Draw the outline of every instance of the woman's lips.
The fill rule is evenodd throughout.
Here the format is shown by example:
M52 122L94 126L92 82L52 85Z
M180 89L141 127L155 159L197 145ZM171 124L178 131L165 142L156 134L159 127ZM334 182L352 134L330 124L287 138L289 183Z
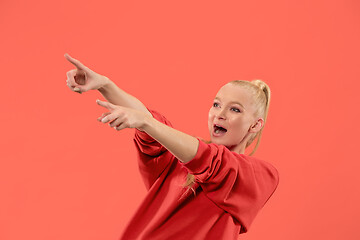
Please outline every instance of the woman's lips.
M214 124L213 129L213 136L218 137L225 135L227 131L228 130L223 127L223 126L216 124Z

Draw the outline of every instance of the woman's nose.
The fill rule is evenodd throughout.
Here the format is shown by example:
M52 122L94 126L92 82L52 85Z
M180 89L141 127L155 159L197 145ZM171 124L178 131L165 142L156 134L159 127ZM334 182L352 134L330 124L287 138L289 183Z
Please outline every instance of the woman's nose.
M225 109L220 109L217 113L217 118L220 119L226 119L226 114Z

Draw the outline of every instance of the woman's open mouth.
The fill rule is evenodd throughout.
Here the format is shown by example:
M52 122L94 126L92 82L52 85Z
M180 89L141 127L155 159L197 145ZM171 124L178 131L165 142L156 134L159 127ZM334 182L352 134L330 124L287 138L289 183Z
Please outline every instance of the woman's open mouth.
M227 131L228 130L223 127L217 124L214 124L213 131L213 136L218 137L224 135Z

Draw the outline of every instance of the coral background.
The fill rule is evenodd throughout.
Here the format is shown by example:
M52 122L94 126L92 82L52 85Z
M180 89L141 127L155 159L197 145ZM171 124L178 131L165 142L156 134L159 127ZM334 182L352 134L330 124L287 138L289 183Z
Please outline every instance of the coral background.
M95 120L105 111L95 103L96 98L103 99L97 91L77 95L66 87L66 72L73 68L62 55L68 53L96 71L109 77L125 90L141 99L147 106L163 113L177 129L193 135L208 138L207 112L218 89L226 82L237 79L262 79L271 87L272 97L268 120L260 146L255 156L270 162L280 171L280 183L276 192L256 218L248 233L241 235L239 239L249 240L360 239L358 220L360 216L359 170L360 164L357 148L359 143L360 35L360 3L355 0L320 0L188 1L153 1L77 0L47 1L43 0L23 1L1 0L0 5L1 136L0 141L0 240L113 240L118 239L146 192L137 168L135 148L132 139L133 130L116 131Z

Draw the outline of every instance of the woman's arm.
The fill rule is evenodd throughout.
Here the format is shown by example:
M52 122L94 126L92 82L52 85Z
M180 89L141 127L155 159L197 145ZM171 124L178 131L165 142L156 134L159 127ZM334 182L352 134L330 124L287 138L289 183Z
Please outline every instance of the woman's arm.
M122 106L139 110L151 116L151 114L140 100L122 90L113 82L108 78L93 71L87 67L78 60L74 58L67 54L65 54L65 58L77 68L67 72L67 83L69 87L72 91L80 93L85 92L91 90L97 90L110 102L116 105Z
M177 130L166 125L160 122L153 118L145 118L144 124L140 129L144 131L149 135L155 139L168 150L183 163L187 163L195 157L198 149L199 144L199 140L192 136Z
M111 111L102 115L98 120L105 123L110 122L110 126L120 130L124 128L137 128L147 133L166 148L181 161L185 163L191 160L195 157L199 143L197 139L191 136L174 129L154 119L143 103L133 96L127 93L118 87L110 79L95 72L87 67L78 60L73 58L65 53L65 58L77 68L67 72L67 84L71 90L80 93L92 90L97 90L110 102L97 101L99 105L107 108Z
M106 83L103 87L99 88L98 90L104 97L104 98L115 105L117 105L134 109L141 111L151 116L151 114L140 100L121 89L113 82L109 79L108 79Z
M125 128L135 128L145 132L161 144L183 163L189 162L191 160L195 157L198 149L199 143L198 139L168 126L160 122L142 111L136 109L117 106L111 103L97 100L97 103L101 106L107 108L110 112L103 114L98 120L104 123L109 123L109 126L114 128L119 131Z

